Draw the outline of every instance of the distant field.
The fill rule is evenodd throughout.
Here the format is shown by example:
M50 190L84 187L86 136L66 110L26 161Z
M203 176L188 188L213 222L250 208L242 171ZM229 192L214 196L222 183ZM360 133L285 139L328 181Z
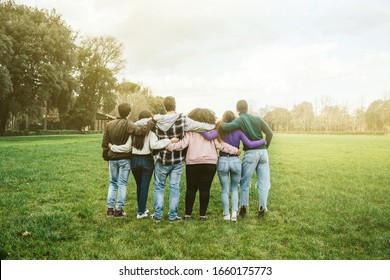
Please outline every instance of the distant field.
M0 259L227 259L297 259L301 260L314 259L360 259L371 260L390 259L390 136L350 136L298 135L276 134L269 150L271 166L271 188L268 202L269 210L262 221L256 219L257 191L254 187L254 177L250 195L250 212L247 218L234 223L223 221L219 182L216 175L212 188L212 195L208 212L209 220L205 222L195 220L173 224L168 222L166 209L163 223L157 224L148 219L136 220L135 184L132 175L129 182L126 209L129 216L123 219L112 219L105 217L108 171L101 157L101 135L0 138L0 213L1 217L0 248ZM182 178L182 193L179 213L184 215L185 174ZM153 185L152 183L147 207L152 211L153 199ZM198 212L198 200L195 205L194 214ZM166 198L165 209L169 206Z

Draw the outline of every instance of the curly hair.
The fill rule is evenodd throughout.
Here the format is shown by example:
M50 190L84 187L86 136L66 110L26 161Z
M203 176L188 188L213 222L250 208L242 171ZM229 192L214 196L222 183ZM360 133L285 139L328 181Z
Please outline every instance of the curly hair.
M210 124L215 124L217 119L215 114L212 110L205 108L194 108L188 115L188 117L195 121L202 122Z

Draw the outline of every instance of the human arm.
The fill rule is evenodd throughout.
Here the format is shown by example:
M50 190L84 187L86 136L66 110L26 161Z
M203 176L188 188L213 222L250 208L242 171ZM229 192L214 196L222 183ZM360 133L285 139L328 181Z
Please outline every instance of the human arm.
M216 139L218 136L218 130L215 129L215 130L204 132L201 133L201 134L205 139L210 140Z
M228 123L223 123L221 126L222 130L226 131L227 132L233 131L241 128L241 118L239 117Z
M181 140L176 143L170 143L166 148L167 150L172 151L178 151L183 150L188 147L190 140L190 134L192 133L186 133L182 140Z
M140 135L145 135L155 126L156 122L157 121L152 118L151 117L145 125L139 125L139 126L130 121L128 121L127 126L127 131L129 134Z
M257 147L261 146L265 144L266 144L266 140L262 139L253 141L248 138L243 131L239 130L237 130L238 136L239 134L240 139L246 147L251 148L251 149Z
M157 135L153 132L150 132L150 141L149 139L150 148L154 150L158 150L166 148L166 146L170 144L172 142L168 139L164 139L158 140L158 139Z
M117 145L109 143L109 147L111 150L111 151L119 153L129 153L132 149L132 136L130 135L126 143L122 145Z
M185 131L189 132L191 131L198 132L202 132L211 130L215 128L215 125L196 121L192 120L191 118L185 117Z
M222 141L221 142L216 139L215 139L213 140L212 140L216 148L225 153L227 153L233 155L240 155L240 150L237 148L226 143Z
M102 155L103 159L107 161L108 159L108 153L109 149L108 145L109 143L108 134L108 130L106 125L104 132L102 140Z
M268 125L263 119L260 126L261 128L261 130L265 133L266 137L266 149L267 147L267 150L270 145L273 135L273 133L271 129Z

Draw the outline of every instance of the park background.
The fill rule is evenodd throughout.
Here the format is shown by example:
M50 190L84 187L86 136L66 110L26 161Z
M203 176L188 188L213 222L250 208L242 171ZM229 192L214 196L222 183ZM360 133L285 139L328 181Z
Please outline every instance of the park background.
M201 1L172 2L151 7L152 0L143 5L119 1L118 6L109 1L67 1L53 8L53 1L2 1L0 5L0 133L8 137L0 138L1 164L1 259L366 259L389 259L390 238L389 233L389 157L390 103L389 96L390 56L388 48L389 6L385 1L340 1L315 7L307 1L299 1L300 7L289 4L280 8L264 1L242 5L235 1L220 7ZM255 177L252 182L250 216L236 224L224 222L221 217L220 188L216 177L213 184L208 223L155 224L135 219L134 180L130 178L127 202L129 217L121 220L106 218L104 214L108 172L101 156L101 132L106 122L116 116L116 104L123 101L131 102L133 121L141 109L148 108L154 113L164 113L160 101L168 94L176 97L179 111L186 113L196 107L211 107L219 117L226 109L234 110L237 99L248 99L251 113L264 117L276 134L270 148L271 176L270 210L264 221L256 220ZM119 9L126 10L128 16L115 16ZM148 205L152 209L152 182ZM182 196L185 179L183 175Z

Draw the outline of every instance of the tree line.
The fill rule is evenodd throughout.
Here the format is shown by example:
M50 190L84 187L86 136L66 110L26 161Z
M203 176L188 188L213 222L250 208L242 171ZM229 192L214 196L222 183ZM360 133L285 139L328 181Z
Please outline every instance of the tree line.
M148 108L154 113L161 112L161 97L153 96L150 89L142 85L124 80L118 81L117 75L124 67L125 63L122 57L123 45L113 37L109 36L97 37L79 37L77 33L71 29L55 10L50 11L17 4L13 1L6 1L0 0L0 134L4 134L6 128L28 130L33 123L37 127L45 129L54 123L56 129L81 129L87 126L94 126L96 112L111 113L119 101L129 101L133 106L133 119L140 109L138 107Z
M162 97L154 96L147 86L125 80L119 81L117 77L125 65L122 55L123 45L112 36L94 37L80 37L72 30L55 10L49 11L16 4L11 0L0 0L0 134L4 134L6 129L20 130L51 129L82 129L86 127L94 128L96 112L111 114L118 103L126 101L132 105L132 113L131 117L134 121L141 109L148 108L154 113L163 113ZM361 133L373 131L390 131L390 100L385 99L373 101L367 109L361 108L350 114L348 108L324 103L319 110L314 110L312 103L304 102L294 106L292 110L281 108L264 108L255 113L262 115L275 131L290 132L346 132Z
M325 102L315 111L313 104L309 102L303 102L294 106L291 110L283 108L263 108L258 110L257 114L262 115L269 124L273 130L283 132L313 132L336 133L361 133L386 132L390 132L390 99L374 100L366 110L362 107L354 110L351 114L346 106L330 105Z

